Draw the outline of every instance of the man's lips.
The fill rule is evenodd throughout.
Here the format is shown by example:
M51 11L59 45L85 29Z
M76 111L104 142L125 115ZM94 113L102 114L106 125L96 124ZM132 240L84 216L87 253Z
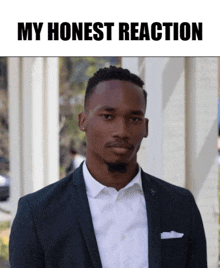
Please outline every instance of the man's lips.
M106 147L115 148L119 148L124 149L131 150L133 149L133 145L128 144L123 142L110 142L106 144Z

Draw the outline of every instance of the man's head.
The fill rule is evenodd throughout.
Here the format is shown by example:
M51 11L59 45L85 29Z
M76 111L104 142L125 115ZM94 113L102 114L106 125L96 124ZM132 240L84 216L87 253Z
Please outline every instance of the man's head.
M111 67L107 68L100 69L89 79L86 90L85 97L84 106L86 111L86 109L88 101L92 94L93 94L94 90L99 83L103 81L115 80L126 81L130 82L142 88L146 106L147 104L147 94L145 90L143 88L144 83L137 75L130 73L129 69L118 68L114 66L109 66Z
M106 163L111 171L115 169L111 167L119 166L119 171L125 170L126 165L131 163L136 164L136 155L141 143L142 139L148 135L148 120L144 118L146 107L146 93L143 89L143 81L137 76L122 68L110 67L101 69L89 80L86 92L85 101L85 111L79 115L79 126L81 130L86 132L87 140L87 160L90 158L97 163Z

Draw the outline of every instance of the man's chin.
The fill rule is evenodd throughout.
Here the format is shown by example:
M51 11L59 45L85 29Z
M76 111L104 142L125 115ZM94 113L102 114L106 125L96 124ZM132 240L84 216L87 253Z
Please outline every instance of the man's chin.
M129 163L116 161L114 162L105 162L108 167L108 171L113 173L117 172L122 173L126 173L128 164Z

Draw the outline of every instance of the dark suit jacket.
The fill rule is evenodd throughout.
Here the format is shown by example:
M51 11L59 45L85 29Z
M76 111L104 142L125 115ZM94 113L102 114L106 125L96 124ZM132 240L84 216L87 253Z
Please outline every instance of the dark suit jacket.
M22 197L19 201L18 210L11 229L10 242L9 246L10 252L10 260L11 268L102 268L90 212L81 165L71 175L34 193ZM149 268L157 268L161 267L166 268L206 268L206 244L203 226L200 214L192 195L188 190L178 187L172 185L143 172L142 170L142 178L147 210L149 238ZM161 233L173 231L185 234L182 238L168 239L161 239Z

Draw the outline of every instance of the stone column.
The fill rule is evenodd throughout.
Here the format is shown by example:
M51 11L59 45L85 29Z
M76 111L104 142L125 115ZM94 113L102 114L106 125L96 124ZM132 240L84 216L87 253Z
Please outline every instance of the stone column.
M184 96L184 88L185 84L184 77L184 58L147 57L144 59L139 57L139 72L142 78L145 82L145 89L148 95L146 116L149 120L149 137L143 141L144 150L142 154L141 160L143 168L149 173L155 176L177 185L184 187L185 183L185 138L184 105L185 101Z
M202 216L206 233L208 254L208 268L218 268L218 179L217 150L217 100L219 84L218 83L218 58L204 58L186 58L186 107L185 112L186 131L185 135L186 139L186 186L193 194L200 209Z
M17 207L18 199L22 196L40 189L50 183L57 181L59 177L59 148L58 143L59 139L58 96L58 58L37 58L33 57L25 58L17 58L13 57L8 59L9 102L10 152L10 167L11 187L10 200L12 212L12 218L13 220Z

